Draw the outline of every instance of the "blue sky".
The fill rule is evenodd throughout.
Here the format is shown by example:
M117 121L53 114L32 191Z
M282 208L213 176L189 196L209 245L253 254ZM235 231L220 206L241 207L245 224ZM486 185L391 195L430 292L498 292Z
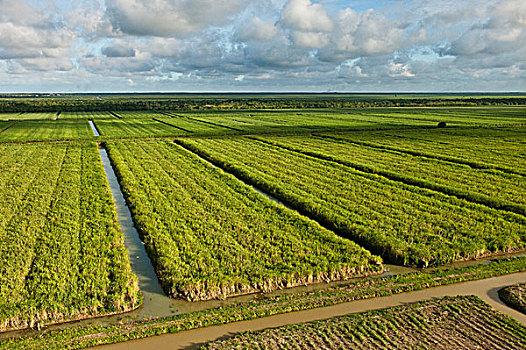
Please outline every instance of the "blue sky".
M300 0L17 0L0 0L0 92L167 91L201 92L214 91L332 91L351 92L458 91L526 91L526 0L388 0L384 1Z

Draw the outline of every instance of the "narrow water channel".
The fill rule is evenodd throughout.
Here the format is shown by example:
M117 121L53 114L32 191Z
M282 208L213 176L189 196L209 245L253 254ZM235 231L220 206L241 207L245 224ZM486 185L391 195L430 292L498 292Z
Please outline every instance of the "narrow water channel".
M132 269L138 279L140 289L143 295L144 303L141 312L141 318L170 316L175 312L172 306L172 301L165 294L158 280L154 269L136 229L134 225L131 213L127 205L123 194L107 153L106 149L99 149L99 151L116 206L119 224L123 233L125 246L128 251Z
M132 268L138 279L140 289L144 298L144 305L137 310L123 314L58 324L44 327L51 330L65 329L78 326L99 325L104 326L153 318L158 318L216 308L246 302L256 298L273 297L285 294L308 291L313 291L331 286L337 286L361 279L357 278L345 281L340 281L328 283L321 283L279 290L266 294L258 293L234 297L223 300L216 300L193 302L177 299L171 299L166 296L158 280L153 267L133 222L131 213L128 207L107 153L105 149L99 149L99 151L116 206L119 224L123 233ZM524 253L515 253L494 257L490 257L473 261L455 263L446 266L450 268L488 263L495 259L524 255ZM384 264L387 270L382 276L402 274L419 271L415 268ZM39 332L31 329L0 333L0 339L34 334ZM280 201L257 188L251 186L256 191L267 198L282 205ZM96 136L100 135L92 121L88 121ZM213 167L217 166L191 152Z
M92 120L88 120L88 122L93 132L94 136L100 136L100 134L97 128Z
M258 193L266 198L271 200L272 201L289 209L296 211L296 210L281 201L275 197L269 194L257 187L247 183L240 179L236 176L237 179L241 181L246 185L250 187L256 191ZM197 154L189 150L182 146L180 146L188 152L195 156L205 163L215 168L220 168L211 162ZM224 172L225 172L232 174L225 170L225 169L221 168ZM234 176L236 175L231 174Z

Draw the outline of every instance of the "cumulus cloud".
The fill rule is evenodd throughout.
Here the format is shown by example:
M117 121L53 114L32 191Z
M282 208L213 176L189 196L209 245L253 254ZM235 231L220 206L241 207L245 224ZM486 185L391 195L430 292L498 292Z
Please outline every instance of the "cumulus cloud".
M270 18L266 20L263 20L257 16L253 17L251 21L247 23L242 25L237 31L236 36L239 40L244 41L268 41L274 38L278 33L278 29L275 24L274 20Z
M284 8L281 14L281 22L286 26L297 30L313 32L330 32L333 28L333 24L327 13L321 4L314 4L309 0L290 0Z
M130 35L142 35L184 37L195 33L211 25L220 25L225 23L239 12L247 4L242 0L225 0L221 1L209 0L107 0L107 10L114 28Z
M332 32L334 26L333 22L322 5L313 3L309 0L290 0L283 9L281 13L280 24L286 29L290 30L292 39L296 46L307 48L321 48L327 45L329 41L328 37L328 33Z
M26 58L47 57L63 57L67 55L68 49L76 38L75 33L55 20L47 7L42 8L43 5L29 4L22 1L1 0L0 23L0 59Z
M89 0L69 3L54 0L0 0L0 88L16 84L65 84L70 78L72 88L89 88L110 80L115 86L130 79L134 89L156 90L156 86L168 89L194 89L214 90L213 86L228 90L233 86L267 90L293 88L297 90L366 89L397 87L415 89L474 89L470 86L519 90L526 82L526 3L522 0L441 0L408 0L403 3L385 1L381 7L375 2L359 2L373 8L355 7L356 2L308 0ZM485 79L492 79L492 83L485 85Z

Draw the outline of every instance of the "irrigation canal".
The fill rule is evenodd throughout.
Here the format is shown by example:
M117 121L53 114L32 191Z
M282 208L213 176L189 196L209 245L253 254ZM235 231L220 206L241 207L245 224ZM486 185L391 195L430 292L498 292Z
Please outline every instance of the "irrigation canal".
M518 319L522 316L521 322L526 323L526 317L504 305L498 298L496 291L501 287L526 280L526 273L522 273L485 280L470 282L381 298L376 298L322 308L280 315L249 321L230 324L146 339L109 346L108 349L141 349L145 348L172 349L186 348L241 332L334 317L340 315L377 309L448 295L469 294L477 295L501 311ZM118 218L133 271L138 278L139 286L144 298L144 304L136 310L122 314L89 319L47 326L46 329L52 330L65 329L78 326L100 325L105 326L119 323L137 321L152 318L159 318L231 305L261 297L261 294L242 295L226 299L195 302L168 298L159 283L153 267L133 222L132 216L127 204L105 148L99 151L116 206ZM349 280L336 282L316 284L275 291L264 295L275 296L302 291L314 291L318 289L349 283ZM402 266L383 264L388 269L383 275L391 275L413 272L417 269ZM0 333L0 339L34 334L39 332L32 329ZM448 268L480 264L495 258L490 258L451 264L443 267ZM276 198L251 185L255 191L278 204L285 205ZM100 135L94 123L90 119L89 123L96 137ZM216 165L188 150L210 166L217 167ZM506 254L503 258L523 254Z
M526 326L526 315L508 307L500 301L497 292L500 288L513 284L526 281L526 272L482 280L466 282L457 284L438 287L412 292L377 298L368 299L303 311L288 313L247 321L238 322L170 334L106 346L97 347L96 349L105 350L128 350L151 349L161 350L188 349L196 348L210 341L227 338L243 332L260 330L288 325L327 319L344 315L398 306L447 296L470 295L476 295L498 310L516 319Z
M100 136L100 134L96 126L92 120L88 120L88 122L93 132L94 136Z

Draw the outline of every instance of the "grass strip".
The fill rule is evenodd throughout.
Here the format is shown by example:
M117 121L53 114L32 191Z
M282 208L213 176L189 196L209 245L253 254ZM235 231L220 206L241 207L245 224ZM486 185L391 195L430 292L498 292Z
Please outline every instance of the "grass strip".
M79 349L92 346L115 343L169 333L175 333L187 330L245 320L249 320L279 314L328 306L350 301L385 296L462 282L477 280L514 273L526 271L526 256L506 259L494 260L487 264L468 267L416 272L402 275L365 278L342 285L332 286L315 291L303 291L277 296L268 296L262 295L254 300L225 307L178 315L167 318L105 326L92 325L83 327L73 327L62 330L44 330L34 335L5 339L0 342L0 349Z

